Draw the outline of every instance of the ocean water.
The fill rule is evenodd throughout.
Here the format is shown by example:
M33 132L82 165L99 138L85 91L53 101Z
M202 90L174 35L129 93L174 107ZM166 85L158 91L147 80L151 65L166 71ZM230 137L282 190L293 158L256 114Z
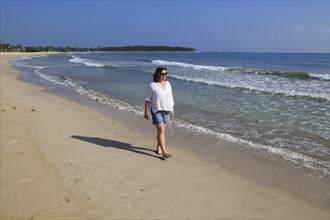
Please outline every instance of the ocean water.
M153 72L158 65L168 67L168 81L171 82L174 96L176 117L168 128L169 138L181 142L184 149L194 151L205 159L232 169L241 174L256 178L262 181L283 187L319 205L329 207L330 110L330 54L260 53L233 53L196 52L192 53L68 53L15 59L10 62L23 73L24 78L34 78L35 82L43 82L44 86L48 84L62 88L69 88L73 92L92 99L105 106L110 106L142 119L145 94L148 85L152 80ZM199 147L188 147L197 142ZM192 142L187 144L187 138ZM259 167L269 167L263 170Z

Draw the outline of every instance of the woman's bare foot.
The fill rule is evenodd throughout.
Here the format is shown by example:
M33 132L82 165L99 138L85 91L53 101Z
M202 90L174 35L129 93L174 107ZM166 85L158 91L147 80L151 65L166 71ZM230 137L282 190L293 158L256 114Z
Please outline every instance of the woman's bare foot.
M156 154L161 155L162 155L162 150L159 148L158 147L155 151Z
M164 159L169 158L173 155L168 153L163 153L163 157Z

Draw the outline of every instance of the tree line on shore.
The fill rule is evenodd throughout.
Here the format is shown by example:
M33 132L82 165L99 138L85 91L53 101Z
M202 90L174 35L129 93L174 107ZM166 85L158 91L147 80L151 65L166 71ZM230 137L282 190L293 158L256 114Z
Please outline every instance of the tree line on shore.
M44 46L24 46L21 44L14 45L6 43L0 42L0 51L3 52L100 52L98 51L107 52L163 52L188 52L192 52L196 50L195 48L184 47L172 46L150 46L140 45L130 46L108 47L101 47L99 46L94 48L92 47L87 48L87 47L83 48L77 47L66 47Z

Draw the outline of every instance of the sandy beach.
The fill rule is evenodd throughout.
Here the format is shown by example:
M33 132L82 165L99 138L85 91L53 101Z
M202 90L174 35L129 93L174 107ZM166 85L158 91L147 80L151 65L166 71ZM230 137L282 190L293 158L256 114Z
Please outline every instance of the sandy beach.
M154 152L155 144L154 133L147 137L124 126L122 124L97 110L45 92L42 87L27 83L19 79L19 73L12 68L6 60L13 57L32 54L22 54L8 53L1 56L1 219L330 219L329 210L319 207L300 198L285 190L269 185L259 183L237 175L228 170L205 161L191 153L179 149L174 146L168 146L174 157L163 162Z

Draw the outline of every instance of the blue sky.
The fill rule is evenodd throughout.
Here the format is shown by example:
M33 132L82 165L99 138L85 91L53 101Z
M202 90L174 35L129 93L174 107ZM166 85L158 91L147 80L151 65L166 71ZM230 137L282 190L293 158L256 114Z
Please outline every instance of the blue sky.
M29 1L1 0L1 41L13 44L20 44L32 46L72 46L83 47L141 45L160 45L193 47L200 51L255 52L329 52L329 0L291 1L195 1L81 1Z

